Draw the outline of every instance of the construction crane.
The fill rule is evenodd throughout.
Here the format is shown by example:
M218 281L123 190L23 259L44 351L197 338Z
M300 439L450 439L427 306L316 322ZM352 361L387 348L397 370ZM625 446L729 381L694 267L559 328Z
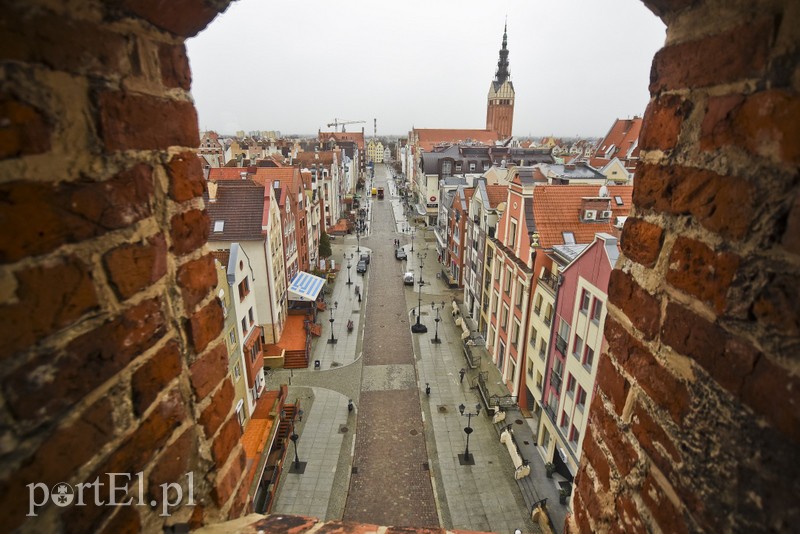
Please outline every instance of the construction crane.
M365 123L365 121L350 121L340 120L335 118L333 123L326 124L329 127L334 127L334 132L341 124L342 132L345 132L345 125L352 124Z

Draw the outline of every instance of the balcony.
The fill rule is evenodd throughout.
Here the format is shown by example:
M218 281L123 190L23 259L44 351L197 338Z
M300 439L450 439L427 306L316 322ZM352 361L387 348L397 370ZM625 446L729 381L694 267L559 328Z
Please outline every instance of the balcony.
M547 273L539 278L539 282L552 294L555 295L556 290L558 286L558 277L553 275L552 273Z
M557 335L556 338L556 348L562 355L566 355L567 341L559 335Z
M561 376L554 371L552 371L550 377L550 385L558 391L560 391L560 387L562 382L562 380Z

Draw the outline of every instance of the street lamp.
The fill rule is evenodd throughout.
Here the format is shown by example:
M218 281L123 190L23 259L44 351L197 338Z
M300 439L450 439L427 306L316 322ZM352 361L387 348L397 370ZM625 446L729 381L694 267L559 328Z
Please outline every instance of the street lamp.
M441 340L438 336L438 325L441 319L439 314L440 308L435 306L435 302L431 302L431 307L436 310L436 314L435 323L436 327L435 332L435 336L432 340L432 343L436 344L440 344ZM444 301L442 301L442 310L444 305Z
M290 468L289 472L296 474L303 474L306 466L306 462L300 462L299 459L297 447L297 442L299 438L298 434L295 432L294 423L292 421L292 433L289 437L294 445L295 459Z
M333 315L333 309L331 309L330 312L330 317L329 321L331 325L331 335L330 339L328 339L327 343L330 344L336 344L337 340L334 336L333 326L334 322Z
M349 259L348 262L347 266L348 272L348 280L346 284L347 285L349 286L353 284L352 283L350 275L351 266L351 262Z
M410 251L413 252L414 252L414 242L415 230L413 227L411 230L411 247Z
M360 234L358 230L357 231L357 253L361 254L360 253Z
M423 333L427 332L427 327L423 324L421 324L421 289L423 285L421 278L418 283L419 285L419 292L417 312L417 320L415 324L411 328L412 333Z
M475 404L476 413L469 412L465 413L465 405L460 403L459 408L460 415L468 417L468 425L463 429L466 434L466 446L464 454L459 454L458 456L461 465L474 465L474 457L469 452L469 438L473 430L471 426L471 416L477 416L480 412L481 404Z
M423 263L422 265L423 260L427 258L427 254L426 252L424 253L418 252L417 255L420 273L420 279L419 283L421 284L424 283L422 279Z

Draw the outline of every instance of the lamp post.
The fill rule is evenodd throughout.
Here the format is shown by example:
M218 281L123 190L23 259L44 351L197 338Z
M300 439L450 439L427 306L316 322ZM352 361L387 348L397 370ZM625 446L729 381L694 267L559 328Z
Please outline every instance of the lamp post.
M413 227L411 230L411 248L410 250L413 254L414 250L414 242L415 230Z
M417 313L417 320L415 324L411 328L412 333L427 333L427 327L423 324L421 324L421 289L423 285L421 278L418 282L419 286L419 291Z
M436 310L436 318L434 319L436 328L435 331L435 336L432 340L432 343L436 344L440 344L441 340L438 336L438 325L440 321L440 308L435 305L435 302L431 302L431 307ZM444 305L444 300L442 303L442 310Z
M421 284L424 283L422 279L423 265L423 260L426 259L427 253L423 253L419 252L417 254L418 262L420 273L420 279L419 283Z
M357 231L357 253L361 254L360 253L360 234L358 230Z
M331 335L330 339L328 339L327 343L330 344L336 344L337 340L334 336L333 326L334 322L333 315L333 309L331 309L330 312L330 317L329 321L331 325Z
M348 272L348 280L346 284L347 285L349 286L353 284L352 283L350 275L351 266L351 262L349 259L348 262L347 266Z
M461 465L474 465L474 458L469 452L469 438L473 430L471 426L471 416L477 416L480 412L481 404L475 404L476 413L469 412L465 413L465 404L459 404L459 410L462 416L468 416L468 425L463 429L466 434L466 446L464 454L459 454L459 460Z

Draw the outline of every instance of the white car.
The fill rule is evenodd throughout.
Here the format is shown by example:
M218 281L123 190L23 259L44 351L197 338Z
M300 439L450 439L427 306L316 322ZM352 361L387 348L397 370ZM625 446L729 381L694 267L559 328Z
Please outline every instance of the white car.
M405 285L409 285L413 286L415 282L415 276L413 272L406 272L403 277L403 282Z

